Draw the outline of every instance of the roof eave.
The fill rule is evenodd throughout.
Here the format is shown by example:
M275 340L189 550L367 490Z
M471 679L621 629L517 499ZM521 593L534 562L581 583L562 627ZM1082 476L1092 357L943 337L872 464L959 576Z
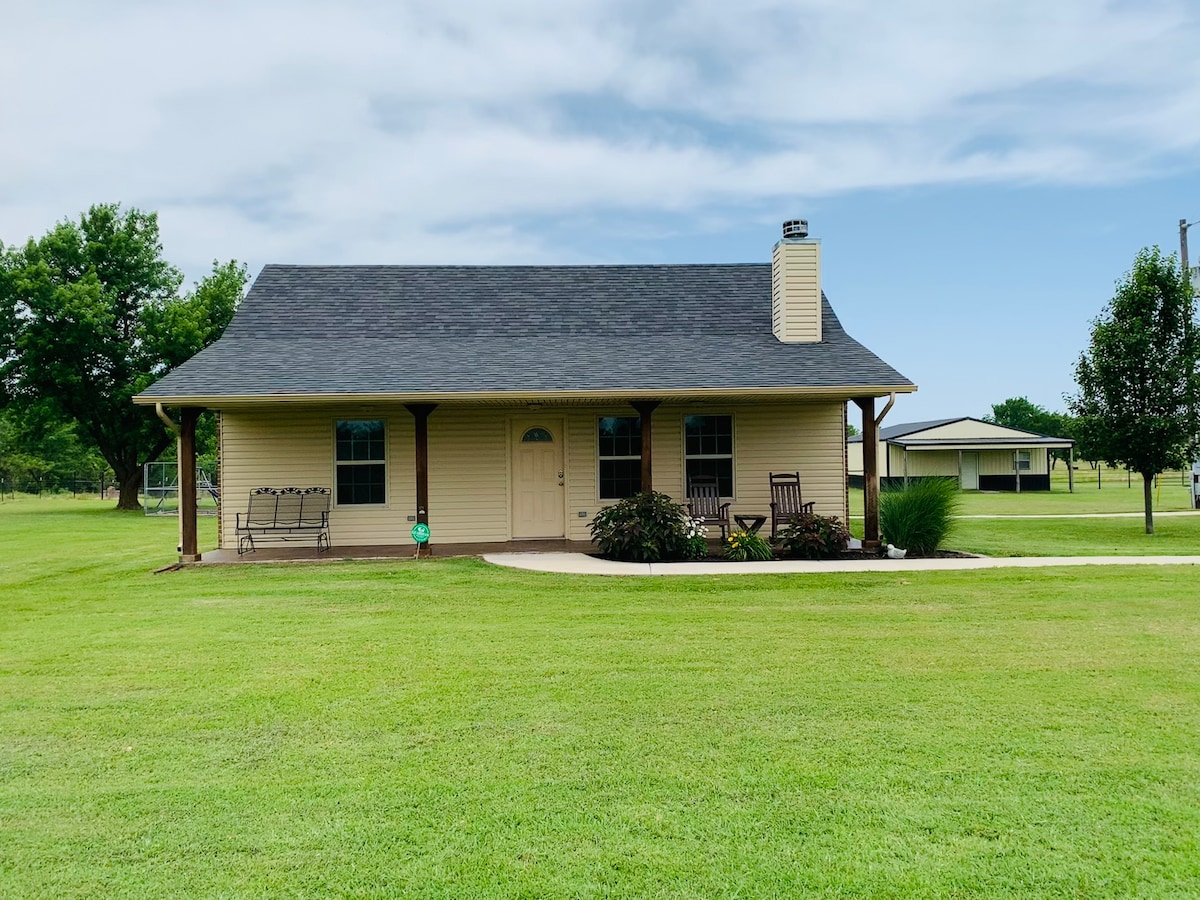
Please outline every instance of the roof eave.
M1038 438L1026 439L1019 438L971 439L948 439L938 440L930 439L910 441L894 438L885 442L906 449L960 449L1022 447L1040 447L1050 449L1067 449L1073 447L1075 442L1069 439Z
M620 389L564 391L413 392L348 392L310 393L139 395L132 398L135 404L145 406L161 405L175 407L224 407L261 405L265 403L386 403L435 402L439 403L510 402L649 399L659 400L755 397L844 400L869 396L881 397L893 393L912 393L918 389L914 384L895 385L854 385L669 389Z

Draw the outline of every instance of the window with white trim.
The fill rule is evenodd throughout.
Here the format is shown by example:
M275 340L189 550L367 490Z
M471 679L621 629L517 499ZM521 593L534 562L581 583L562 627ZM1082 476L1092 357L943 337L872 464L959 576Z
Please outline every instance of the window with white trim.
M721 497L730 498L734 497L732 415L691 415L684 418L686 478L690 479L696 476L716 476Z
M386 501L385 427L383 420L340 420L335 423L336 505L383 505Z
M1015 469L1018 471L1028 471L1031 467L1031 451L1027 450L1017 450L1015 453Z
M598 421L598 489L600 500L617 500L632 496L641 490L641 422L638 416L623 416L619 417L601 417Z

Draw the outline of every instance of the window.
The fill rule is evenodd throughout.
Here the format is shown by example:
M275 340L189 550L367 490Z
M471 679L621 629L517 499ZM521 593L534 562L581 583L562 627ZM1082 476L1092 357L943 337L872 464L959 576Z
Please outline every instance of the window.
M539 427L534 427L526 431L522 437L522 442L553 442L553 436L547 429Z
M341 505L353 505L384 504L386 499L385 430L383 420L348 420L336 422L336 504Z
M1015 468L1019 471L1025 471L1030 469L1030 450L1017 450L1015 453Z
M599 489L599 498L603 500L622 499L636 494L641 488L641 424L639 416L626 417L602 417L598 421Z
M688 479L697 476L716 476L721 497L733 498L733 452L732 417L727 415L695 415L685 417L685 449L686 475Z

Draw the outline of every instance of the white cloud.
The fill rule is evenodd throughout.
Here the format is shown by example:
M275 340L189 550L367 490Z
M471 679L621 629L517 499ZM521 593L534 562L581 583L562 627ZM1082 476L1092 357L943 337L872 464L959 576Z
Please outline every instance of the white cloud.
M469 225L472 260L556 259L552 237L518 224L538 218L618 209L627 215L681 211L720 216L720 206L877 187L980 181L1105 182L1195 163L1200 144L1200 13L1186 1L1006 0L879 2L869 0L739 3L693 0L650 12L639 2L456 2L317 4L29 4L7 15L0 33L0 122L0 237L12 243L96 202L116 199L160 211L169 255L195 275L213 256L286 261L442 261L467 259L459 227Z

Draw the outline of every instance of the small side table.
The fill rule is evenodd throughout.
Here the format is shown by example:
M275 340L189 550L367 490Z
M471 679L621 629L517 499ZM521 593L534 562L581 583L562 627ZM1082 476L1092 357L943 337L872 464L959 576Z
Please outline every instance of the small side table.
M735 514L734 519L740 528L753 534L757 534L766 521L767 516L758 514Z

